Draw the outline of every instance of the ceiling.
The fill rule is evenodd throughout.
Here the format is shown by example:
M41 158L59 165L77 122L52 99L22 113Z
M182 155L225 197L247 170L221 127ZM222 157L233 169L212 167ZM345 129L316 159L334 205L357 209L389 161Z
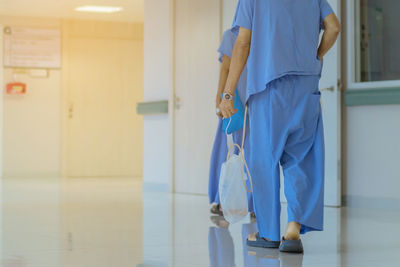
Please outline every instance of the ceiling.
M68 18L81 19L102 20L113 21L136 22L144 22L144 0L0 0L0 15L19 16L55 18ZM79 6L83 6L84 5L120 6L124 8L124 10L118 13L108 14L76 12L74 9Z

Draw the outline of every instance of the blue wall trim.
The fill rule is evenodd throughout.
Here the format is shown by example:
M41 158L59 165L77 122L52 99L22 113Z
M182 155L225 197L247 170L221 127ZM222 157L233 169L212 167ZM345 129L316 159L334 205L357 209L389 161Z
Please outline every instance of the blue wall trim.
M158 183L144 182L143 185L143 192L161 192L165 193L169 192L169 185L166 183Z
M394 211L399 212L400 210L400 198L394 198L376 197L372 197L356 196L349 195L341 197L344 204L344 206L349 207L357 208L374 209L389 211Z
M400 104L400 88L374 88L372 89L351 89L347 90L345 96L345 100L346 106L354 106L377 105L396 105Z
M164 100L166 101L145 102L139 103L137 105L137 114L141 115L145 115L164 114L168 114L168 109L169 111L168 104L168 100Z

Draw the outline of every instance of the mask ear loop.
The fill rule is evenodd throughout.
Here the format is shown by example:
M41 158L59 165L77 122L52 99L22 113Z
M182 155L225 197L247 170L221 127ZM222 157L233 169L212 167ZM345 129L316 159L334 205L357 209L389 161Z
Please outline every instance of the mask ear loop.
M232 134L228 134L228 130L230 125L231 125L232 120L232 116L231 118L230 116L228 124L225 130L225 133L227 137L227 144L228 150L232 147L234 143L233 139Z
M230 135L228 133L228 130L232 120L232 116L231 118L230 116L228 124L225 131L226 135Z
M246 169L248 177L249 177L250 185L250 190L247 186L246 181L247 180L243 179L243 183L245 188L248 193L252 193L253 191L253 184L250 172L246 161L244 156L244 152L243 151L246 131L247 115L247 106L246 104L245 110L243 128L242 142L241 147L237 144L233 144L229 146L229 147L227 155L227 162L229 158L235 147L237 147L239 151L239 154ZM227 127L225 132L228 136L227 132L232 119L231 117Z
M244 146L246 130L247 116L247 114L248 108L246 104L245 109L244 120L243 127L242 142L240 150L240 154L248 175L250 183L250 189L248 189L247 185L245 180L243 180L245 188L248 193L252 193L253 191L253 184L251 175L246 161L244 155Z

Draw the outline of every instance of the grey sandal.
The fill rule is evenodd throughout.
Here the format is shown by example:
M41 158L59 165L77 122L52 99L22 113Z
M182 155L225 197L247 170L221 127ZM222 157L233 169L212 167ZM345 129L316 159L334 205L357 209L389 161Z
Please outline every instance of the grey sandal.
M257 233L256 236L256 241L252 241L248 239L247 240L247 245L253 247L270 248L279 248L280 242L281 241L272 241L264 239L259 236L259 233Z
M223 216L223 213L220 209L220 204L216 204L212 205L212 206L210 210L211 213L214 214L221 216Z
M299 240L285 240L283 236L279 249L281 252L296 253L303 253L304 251L303 247L302 242L299 238Z

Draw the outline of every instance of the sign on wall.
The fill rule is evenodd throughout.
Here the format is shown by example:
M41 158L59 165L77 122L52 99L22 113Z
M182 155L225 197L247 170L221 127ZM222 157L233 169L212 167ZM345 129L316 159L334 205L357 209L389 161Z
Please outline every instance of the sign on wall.
M45 29L18 27L6 27L4 30L4 63L5 67L36 68L61 68L61 31L58 29Z

